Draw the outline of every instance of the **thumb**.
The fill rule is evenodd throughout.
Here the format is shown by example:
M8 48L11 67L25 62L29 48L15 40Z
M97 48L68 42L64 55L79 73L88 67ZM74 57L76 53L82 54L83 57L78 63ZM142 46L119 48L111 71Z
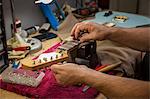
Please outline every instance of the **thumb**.
M56 64L54 66L53 64L50 68L53 72L58 74L61 70L60 69L60 65Z

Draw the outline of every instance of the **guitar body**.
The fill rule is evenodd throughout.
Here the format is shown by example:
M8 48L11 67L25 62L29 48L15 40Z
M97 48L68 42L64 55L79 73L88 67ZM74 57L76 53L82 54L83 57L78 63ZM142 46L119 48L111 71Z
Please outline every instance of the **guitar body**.
M89 20L87 21L91 22L95 22L101 24L111 23L116 24L113 26L117 27L128 28L143 27L142 26L150 25L150 18L140 15L128 13L113 11L112 10L112 14L108 16L105 16L105 13L109 12L107 11L101 11L103 12L99 12L95 15L95 19L89 21ZM124 20L116 19L118 18L124 18Z

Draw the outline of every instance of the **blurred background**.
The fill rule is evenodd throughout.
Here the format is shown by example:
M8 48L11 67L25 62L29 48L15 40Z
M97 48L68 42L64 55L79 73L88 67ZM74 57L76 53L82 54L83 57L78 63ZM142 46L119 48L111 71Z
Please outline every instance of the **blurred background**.
M39 6L34 3L34 0L14 0L15 12L16 16L22 21L22 27L23 29L32 26L36 25L40 25L45 22L45 19ZM122 11L131 13L135 13L146 16L150 17L150 0L97 0L98 7L102 9L108 9L118 11ZM12 22L11 13L10 0L3 0L4 4L4 13L6 28L6 34L7 38L10 38L11 36L11 25L10 25ZM71 6L72 7L76 8L80 8L84 6L84 2L87 2L91 0L58 0L59 3L62 7L65 4L67 4ZM55 9L55 6L51 8Z

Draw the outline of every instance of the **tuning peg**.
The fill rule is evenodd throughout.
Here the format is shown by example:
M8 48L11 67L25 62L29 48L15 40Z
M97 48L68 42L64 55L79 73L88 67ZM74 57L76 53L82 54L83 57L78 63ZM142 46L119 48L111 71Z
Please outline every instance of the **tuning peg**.
M41 59L39 59L39 63L42 63Z
M56 60L58 57L58 55L56 55Z
M44 61L47 62L47 58L43 58Z
M63 57L63 53L62 52L61 57Z
M32 64L35 65L36 63L34 60Z
M53 60L53 57L51 55L50 60Z

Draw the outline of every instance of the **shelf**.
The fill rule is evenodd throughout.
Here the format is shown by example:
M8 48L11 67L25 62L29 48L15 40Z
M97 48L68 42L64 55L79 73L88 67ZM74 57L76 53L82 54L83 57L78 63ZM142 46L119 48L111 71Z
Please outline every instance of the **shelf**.
M0 11L1 9L0 14L0 73L6 68L7 68L9 63L8 62L7 47L6 34L5 29L5 25L4 22L5 24L4 20L4 16L3 13L4 15L3 11L3 7L2 0L0 0Z
M6 65L2 65L0 68L0 74L9 66Z

